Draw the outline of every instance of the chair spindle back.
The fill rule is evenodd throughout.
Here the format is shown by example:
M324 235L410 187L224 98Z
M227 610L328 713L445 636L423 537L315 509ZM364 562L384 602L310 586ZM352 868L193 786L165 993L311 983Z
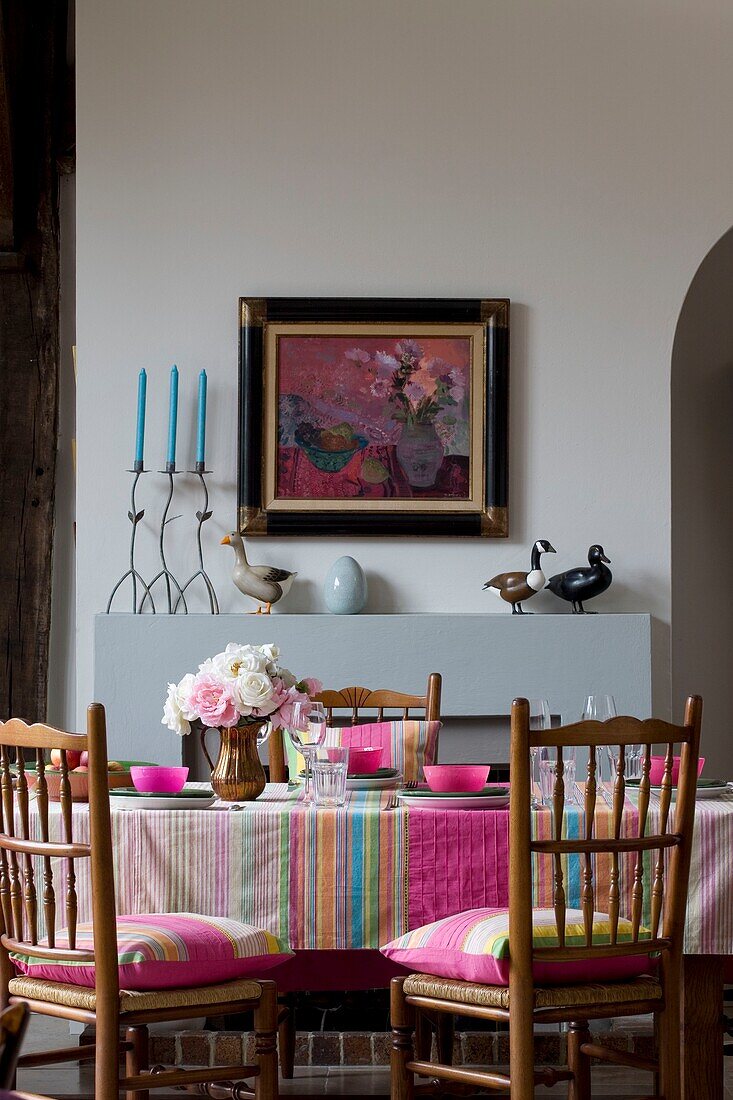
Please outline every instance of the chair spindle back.
M313 697L315 701L322 703L326 711L327 724L331 727L338 718L338 712L347 711L352 726L364 721L386 721L385 712L397 711L403 720L410 719L412 710L420 713L411 716L433 722L440 719L440 710L442 679L440 673L431 673L428 678L426 696L420 696L384 689L373 690L358 686L349 687L338 690L325 689ZM283 782L286 777L282 732L278 731L269 738L269 759L271 780L275 782ZM364 717L364 711L376 712L375 717Z
M525 978L531 975L531 961L571 961L593 957L676 952L681 953L694 814L702 707L702 700L697 696L688 698L682 726L655 719L643 720L621 716L605 722L585 721L548 730L530 731L527 700L517 699L512 706L510 837L510 938L513 956ZM554 747L557 753L552 794L553 835L551 840L531 839L529 748ZM534 947L532 943L532 854L553 860L552 900L558 947ZM579 838L563 837L565 791L563 750L583 746L589 750L583 806L584 819ZM580 907L583 919L584 944L566 944L567 887L563 858L576 856L580 865ZM626 753L629 745L642 745L641 772L638 787L638 823L633 836L622 836L627 786L625 777ZM609 811L608 836L597 834L600 783L597 751L606 747L617 748ZM650 818L651 793L651 759L655 743L664 745L663 775L654 816ZM610 944L593 944L593 919L598 908L608 914ZM621 870L624 863L628 870L627 915L632 930L619 937L623 893ZM673 787L672 776L675 743L682 746L673 828L670 819ZM607 859L608 896L599 897L598 857ZM645 897L645 859L650 862L646 888L649 896ZM645 910L649 914L647 927L643 924Z
M96 703L88 708L88 734L72 734L41 724L28 725L18 718L0 724L0 970L3 1004L7 1004L7 982L14 973L8 952L14 951L50 960L95 964L99 981L117 981L113 867L110 827L105 717L103 707ZM89 753L89 843L75 840L72 793L68 752ZM94 950L77 948L78 905L76 860L91 860ZM52 772L58 780L58 814L51 812L47 750L59 750L60 766ZM36 770L28 769L27 751L32 751ZM64 932L62 947L57 945L61 928Z

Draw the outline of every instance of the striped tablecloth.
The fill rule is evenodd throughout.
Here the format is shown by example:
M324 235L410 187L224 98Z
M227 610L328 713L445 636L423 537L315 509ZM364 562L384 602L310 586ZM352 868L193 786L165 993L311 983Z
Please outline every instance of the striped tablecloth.
M227 916L266 928L301 950L376 948L410 928L473 907L508 904L508 811L414 810L390 807L390 794L352 792L344 809L312 811L284 784L272 784L256 804L240 810L151 811L112 810L112 825L117 881L117 904L119 913L188 911ZM692 954L733 954L733 793L719 800L697 802L685 950ZM552 881L549 860L535 863L535 898L538 905L552 904ZM564 858L568 905L580 905L580 867L578 857ZM578 836L583 828L582 808L567 806L563 828L566 836ZM549 840L552 828L549 809L532 813L534 837ZM80 919L91 918L88 877L81 873L78 880ZM88 838L88 807L74 806L74 836L82 841ZM639 827L635 803L626 802L621 834L633 835ZM596 864L597 906L607 894L608 867L600 857ZM611 814L598 800L596 835L609 835ZM648 828L655 829L658 802L651 799ZM628 906L632 867L621 876ZM650 899L648 868L644 895Z
M356 949L380 946L406 929L406 816L403 810L386 810L391 794L352 792L344 808L311 810L287 784L270 784L257 803L244 808L207 810L123 810L112 808L111 816L118 913L193 912L236 919L272 931L295 949ZM81 861L77 861L79 920L91 919L90 883ZM88 841L88 806L73 805L73 838ZM60 814L51 816L51 839L60 839ZM32 816L32 832L38 836L38 814ZM63 889L65 866L57 861Z

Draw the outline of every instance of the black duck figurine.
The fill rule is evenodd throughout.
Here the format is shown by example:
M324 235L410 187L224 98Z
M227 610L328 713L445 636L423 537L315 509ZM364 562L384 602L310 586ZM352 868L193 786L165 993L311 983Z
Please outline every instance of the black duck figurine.
M550 543L545 540L538 540L534 545L531 557L531 570L527 572L513 572L500 574L487 581L483 589L491 591L505 601L512 604L512 614L525 614L521 605L523 601L528 599L544 588L546 579L541 567L540 560L542 554L556 552Z
M589 548L588 555L589 566L573 568L550 578L546 587L560 598L572 604L572 612L581 614L594 612L586 612L583 606L583 602L598 596L608 589L612 581L612 573L607 566L610 562L605 554L602 546L595 544Z

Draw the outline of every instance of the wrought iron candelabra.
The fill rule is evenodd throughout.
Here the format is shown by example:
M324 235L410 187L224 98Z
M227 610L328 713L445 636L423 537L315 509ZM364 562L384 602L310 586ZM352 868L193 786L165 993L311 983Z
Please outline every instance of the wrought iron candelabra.
M144 508L138 512L136 502L136 493L139 480L142 474L148 472L144 470L142 461L135 461L133 468L127 472L134 474L131 492L131 502L128 517L132 525L129 555L129 568L116 583L110 595L106 610L109 614L115 595L126 580L131 577L132 591L132 613L138 613L138 584L143 592L143 599L149 598L152 612L155 613L155 606L149 586L138 571L135 564L135 553L137 528L145 513Z
M170 514L174 493L174 478L184 471L177 471L174 463L167 462L165 470L158 471L168 478L168 489L160 523L158 542L161 567L150 582L146 582L138 570L135 563L137 528L145 513L145 509L137 510L136 495L139 478L145 472L142 461L136 461L130 473L134 474L131 492L131 503L128 516L132 525L129 556L129 568L116 583L110 595L106 610L109 614L116 595L126 580L130 577L132 588L132 614L142 614L148 605L153 614L158 613L152 589L162 581L165 587L165 596L168 614L177 614L180 606L184 614L188 614L186 592L199 577L205 586L211 614L219 614L219 604L213 584L205 568L202 541L202 527L213 515L209 507L209 493L204 475L212 472L206 470L204 462L196 462L194 470L185 471L198 477L203 491L203 507L196 512L197 523L196 538L199 567L182 586L168 564L166 552L166 533L169 524L181 516Z
M185 593L191 584L199 577L203 580L209 601L211 614L219 614L219 605L215 590L210 578L205 568L202 545L202 532L203 524L209 520L213 514L209 507L209 494L204 475L212 472L205 470L205 462L196 462L195 469L188 472L198 476L203 492L203 507L195 513L198 522L196 535L199 567L186 582L181 590L174 607L174 614L177 610L179 602L183 601L185 606Z
M168 614L175 614L173 601L174 589L179 593L175 605L176 610L180 601L182 602L183 613L188 614L188 607L181 587L177 579L167 564L165 548L165 537L168 524L179 518L181 515L169 516L170 509L174 493L174 478L181 472L176 470L174 462L166 462L166 469L158 472L166 475L168 479L168 492L161 518L159 534L159 554L161 562L161 568L147 586L148 592L144 593L139 605L139 612L142 613L147 599L152 602L151 591L160 580L164 580L167 599Z

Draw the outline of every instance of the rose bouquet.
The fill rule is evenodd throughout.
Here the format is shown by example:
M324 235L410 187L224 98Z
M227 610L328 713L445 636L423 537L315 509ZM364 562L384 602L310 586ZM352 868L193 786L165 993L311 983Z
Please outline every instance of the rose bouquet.
M286 728L292 723L294 704L308 701L311 696L321 690L322 684L314 678L296 679L295 675L280 664L280 651L276 645L241 645L230 642L224 651L204 661L196 674L189 673L177 684L169 684L161 723L180 735L190 734L193 722L204 728L228 728L269 722L271 729Z

